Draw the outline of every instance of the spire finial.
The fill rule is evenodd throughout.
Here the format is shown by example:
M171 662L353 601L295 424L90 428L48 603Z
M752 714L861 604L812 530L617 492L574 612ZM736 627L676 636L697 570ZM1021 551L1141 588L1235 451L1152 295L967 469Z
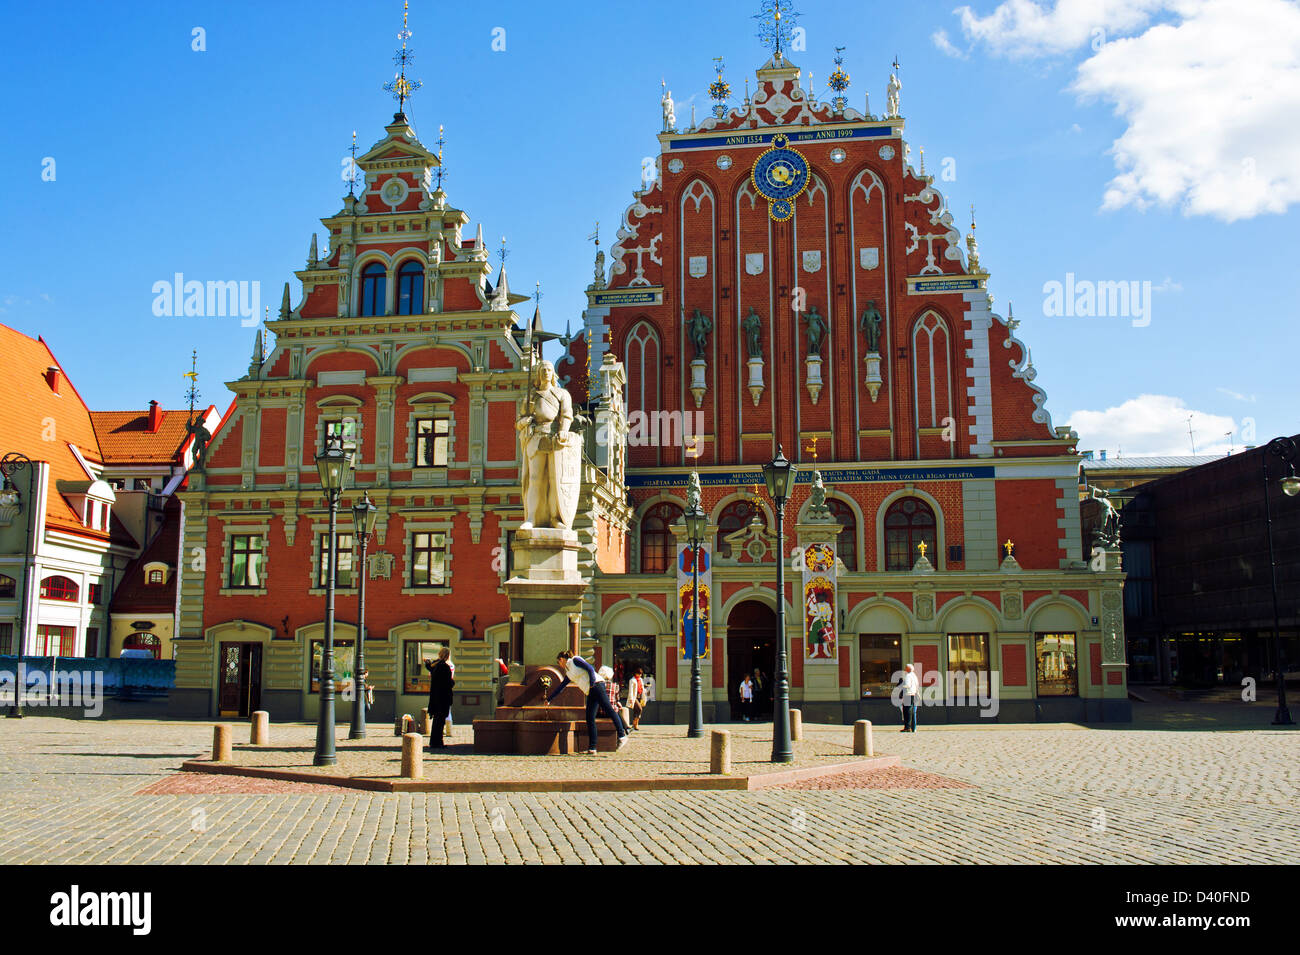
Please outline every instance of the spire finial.
M353 130L350 150L351 158L348 177L349 189L349 197L354 196L354 192L357 179L357 166L356 162L357 144L357 137L356 130Z
M837 115L843 113L847 103L847 98L843 95L850 85L850 76L843 68L843 52L846 47L840 46L835 48L836 55L833 60L835 67L828 80L828 85L836 95L832 98L832 108Z
M595 223L595 230L586 238L593 241L598 249L600 244L599 237L599 222L598 219Z
M783 5L782 0L763 0L759 13L752 18L760 22L757 37L763 45L771 51L774 59L778 64L783 60L784 50L792 45L793 31L799 14L791 9L788 2Z
M508 255L508 251L506 241L504 234L501 238L501 245L497 254L499 258L502 270L504 268L504 263Z
M199 390L197 387L197 380L198 376L197 367L197 350L192 350L192 363L191 370L182 375L190 380L190 385L186 395L189 407L189 421L193 422L196 404L200 396Z
M411 81L406 78L406 68L413 62L414 56L407 46L407 40L413 35L408 27L409 0L404 0L403 11L403 26L398 35L402 45L400 50L394 55L394 62L399 68L394 80L384 85L384 89L389 92L398 100L399 108L397 116L404 118L404 103L416 91L423 85L420 80Z
M443 161L443 146L445 145L444 132L444 127L440 123L439 130L439 135L436 144L438 148L437 156L438 160L438 165L435 171L438 191L442 189L442 180L446 173Z

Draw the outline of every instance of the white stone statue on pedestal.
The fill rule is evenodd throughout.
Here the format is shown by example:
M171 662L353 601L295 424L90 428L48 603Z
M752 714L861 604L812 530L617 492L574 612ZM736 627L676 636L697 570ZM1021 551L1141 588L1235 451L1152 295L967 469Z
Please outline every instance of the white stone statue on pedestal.
M891 73L887 87L887 95L886 118L891 119L895 119L900 117L900 101L901 83L895 73Z
M516 424L523 462L521 480L525 520L519 529L544 528L569 529L573 523L581 485L581 436L569 430L574 418L571 397L566 390L558 386L555 371L551 361L541 361L534 369L528 397Z
M671 96L671 91L666 89L666 83L661 81L664 91L661 101L663 116L663 132L676 132L676 126L674 102Z

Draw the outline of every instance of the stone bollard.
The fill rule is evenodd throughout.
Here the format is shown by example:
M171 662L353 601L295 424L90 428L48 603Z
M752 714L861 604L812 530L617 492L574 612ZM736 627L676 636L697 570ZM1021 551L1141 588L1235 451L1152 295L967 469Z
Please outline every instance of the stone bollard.
M854 755L870 757L874 755L873 734L872 723L867 720L857 720L854 725Z
M403 716L399 715L395 717L394 730L394 736L400 738L403 734Z
M432 722L431 717L427 708L422 708L420 713L418 730L420 734L426 737L431 736L432 726Z
M800 741L802 738L802 715L801 710L793 708L789 710L790 716L790 729L792 741Z
M729 774L731 770L731 752L730 733L725 730L711 730L710 759L710 774Z
M251 720L250 741L251 745L269 745L269 712L260 710L253 712Z
M232 726L228 724L216 724L214 729L213 762L229 762L232 757Z
M417 733L411 732L403 735L402 744L401 777L407 779L423 779L423 737Z
M402 715L401 731L401 735L404 736L410 733L418 732L418 728L413 719L409 714Z

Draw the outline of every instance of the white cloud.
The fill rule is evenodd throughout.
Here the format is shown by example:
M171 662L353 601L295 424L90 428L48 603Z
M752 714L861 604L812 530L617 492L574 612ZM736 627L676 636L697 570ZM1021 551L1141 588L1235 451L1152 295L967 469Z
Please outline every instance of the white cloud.
M1253 394L1249 396L1220 386L1215 388L1217 391L1227 396L1239 401L1253 403L1257 401L1257 396Z
M1228 222L1268 213L1282 213L1300 198L1300 125L1293 120L1300 112L1300 4L1293 0L1109 0L1103 5L1082 0L1058 0L1053 7L1030 0L1005 0L988 17L977 17L966 6L958 10L967 39L985 44L994 54L1016 57L1060 54L1081 48L1093 51L1080 65L1070 89L1082 99L1107 101L1127 127L1111 148L1117 171L1104 193L1102 208L1180 208L1185 215L1209 215ZM1159 14L1169 22L1150 23Z
M1069 416L1069 424L1080 434L1080 450L1106 450L1114 454L1122 451L1125 456L1158 455L1186 455L1192 453L1193 437L1197 455L1227 452L1234 442L1227 434L1237 435L1239 425L1232 417L1196 411L1187 407L1181 398L1164 395L1142 394L1117 406L1098 411L1080 410ZM1243 441L1235 437L1235 447L1241 447ZM1188 434L1189 415L1191 419L1192 437Z
M968 53L962 51L952 44L949 38L946 30L940 29L932 34L931 39L935 46L946 55L953 58L962 59L968 58Z

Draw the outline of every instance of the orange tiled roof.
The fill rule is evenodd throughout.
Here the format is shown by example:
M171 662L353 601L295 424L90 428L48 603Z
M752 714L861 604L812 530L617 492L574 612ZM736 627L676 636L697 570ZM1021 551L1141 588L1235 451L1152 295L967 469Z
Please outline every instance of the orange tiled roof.
M79 492L89 486L90 479L70 448L74 445L89 462L102 463L100 448L88 409L43 338L34 339L0 324L0 450L21 452L33 460L50 463L46 521L50 526L105 540L109 532L89 530L62 494ZM61 381L58 395L52 390L44 375L51 365L60 369ZM21 473L14 476L15 485L26 495L30 475Z
M187 439L188 412L179 410L161 411L162 419L156 432L150 433L148 429L148 411L91 411L90 415L106 465L135 464L171 464L177 462L178 456Z

